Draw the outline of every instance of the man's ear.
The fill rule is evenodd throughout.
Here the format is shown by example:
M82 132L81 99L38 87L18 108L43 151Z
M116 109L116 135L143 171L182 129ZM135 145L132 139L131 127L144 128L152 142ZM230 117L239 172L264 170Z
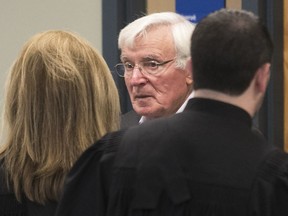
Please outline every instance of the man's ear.
M271 64L269 63L265 63L258 69L255 75L255 80L258 91L265 93L266 90L270 79L270 68Z
M186 63L186 65L185 69L187 74L186 79L186 83L189 85L193 83L193 75L192 66L192 62L191 58L189 58Z

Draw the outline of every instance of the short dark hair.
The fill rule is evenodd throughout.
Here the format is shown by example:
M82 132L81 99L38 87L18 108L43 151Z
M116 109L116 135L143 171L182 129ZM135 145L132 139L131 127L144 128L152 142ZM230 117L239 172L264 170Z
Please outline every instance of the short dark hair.
M191 42L191 52L193 72L194 89L209 89L225 93L231 95L240 95L247 89L257 70L261 65L271 62L273 50L273 44L267 28L261 22L257 16L250 12L242 10L236 10L222 9L207 16L198 23L192 35Z

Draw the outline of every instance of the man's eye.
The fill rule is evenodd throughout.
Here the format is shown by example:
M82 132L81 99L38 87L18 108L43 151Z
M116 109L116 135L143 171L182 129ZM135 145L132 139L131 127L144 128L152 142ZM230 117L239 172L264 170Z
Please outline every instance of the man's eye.
M126 70L131 70L135 67L130 63L125 63L124 65Z
M155 61L150 61L148 62L144 62L143 65L145 68L153 69L157 69L158 67L158 63Z

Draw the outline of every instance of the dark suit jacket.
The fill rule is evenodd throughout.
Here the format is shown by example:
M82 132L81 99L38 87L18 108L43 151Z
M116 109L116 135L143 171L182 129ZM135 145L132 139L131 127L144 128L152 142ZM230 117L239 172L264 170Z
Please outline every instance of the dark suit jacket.
M130 111L126 113L121 116L121 129L129 128L129 127L138 125L139 123L139 119L140 121L141 116L140 116L133 110Z
M288 216L288 156L282 151L273 146L269 145L261 134L252 132L252 120L248 113L238 107L218 101L198 98L194 98L189 101L185 111L168 118L158 119L136 127L132 127L126 131L121 131L107 135L84 153L69 174L57 216L90 215L121 215L172 216L178 215L215 216Z

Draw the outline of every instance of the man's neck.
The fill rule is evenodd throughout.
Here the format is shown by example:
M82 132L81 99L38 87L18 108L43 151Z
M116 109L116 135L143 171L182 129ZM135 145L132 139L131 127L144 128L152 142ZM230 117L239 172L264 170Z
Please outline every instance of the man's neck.
M243 109L252 117L253 117L256 111L256 107L255 107L254 103L252 103L251 99L248 94L244 93L238 96L233 96L219 92L211 90L205 89L201 89L199 90L195 90L194 97L204 98L216 100L237 106ZM249 101L249 103L246 102Z
M194 92L191 92L186 98L184 102L176 112L176 113L180 113L183 112L183 111L185 108L187 104L189 99L190 99L194 96ZM140 124L150 119L144 116L142 116L139 121L139 125Z

